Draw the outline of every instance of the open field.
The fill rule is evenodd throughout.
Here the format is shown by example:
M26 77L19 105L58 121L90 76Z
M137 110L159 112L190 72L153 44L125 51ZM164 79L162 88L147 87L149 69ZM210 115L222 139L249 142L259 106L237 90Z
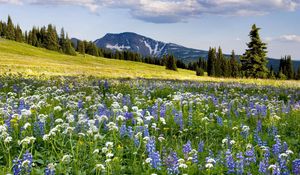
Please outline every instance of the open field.
M33 175L75 174L110 175L123 174L160 175L175 174L203 175L218 174L300 174L300 87L298 81L286 81L243 79L222 79L207 77L196 77L193 71L181 70L177 72L167 70L163 67L134 62L107 59L81 55L72 57L10 41L0 40L0 174Z
M185 70L179 69L177 72L166 70L165 67L135 62L118 60L114 60L103 58L94 57L87 55L69 56L43 49L30 46L26 44L19 43L2 39L0 39L0 74L9 73L14 73L12 74L20 73L24 76L29 75L38 76L42 75L47 76L77 76L81 75L98 77L101 78L139 78L162 79L184 80L203 81L226 82L255 83L253 84L280 86L282 85L292 87L300 87L300 81L285 81L271 80L249 79L240 79L216 78L204 76L205 77L197 77L194 71Z
M117 80L81 79L67 78L62 81L56 79L44 81L33 79L27 79L17 77L0 77L0 173L29 174L105 174L109 175L122 174L187 174L191 175L206 174L274 174L300 174L299 146L300 140L300 96L299 89L289 88L268 87L253 85L244 85L236 83L210 83L146 80Z

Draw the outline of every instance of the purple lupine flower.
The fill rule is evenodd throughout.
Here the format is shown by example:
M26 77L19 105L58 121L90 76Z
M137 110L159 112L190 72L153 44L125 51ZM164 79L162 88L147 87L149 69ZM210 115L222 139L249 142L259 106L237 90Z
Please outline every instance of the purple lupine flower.
M217 123L220 127L221 126L223 125L223 121L221 117L217 116Z
M279 167L281 170L281 174L284 175L289 175L290 174L287 166L287 156L286 158L285 154L281 154L279 157Z
M125 124L122 124L120 128L120 135L121 137L125 137L127 133L127 129Z
M201 152L199 153L203 152L204 146L204 141L201 140L198 145L198 152Z
M127 134L129 138L133 138L133 131L132 126L128 126L127 129Z
M155 147L155 138L153 137L149 139L146 145L146 149L149 154L153 152L155 152L156 148Z
M148 128L145 127L144 130L144 137L149 137L150 136Z
M288 145L285 141L283 144L283 150L281 151L286 152L288 149Z
M292 172L296 175L300 175L300 159L295 159L292 163Z
M230 174L235 172L235 163L230 150L228 149L226 152L226 165L228 170L227 173Z
M280 175L281 174L280 169L277 163L276 164L270 165L269 168L272 172L272 175Z
M268 164L265 159L261 161L260 160L259 167L259 172L263 174L267 174L268 170L267 172L268 168Z
M83 102L84 101L80 100L78 102L77 108L78 106L78 109L82 109L83 107Z
M180 130L183 130L183 120L182 116L183 118L182 113L180 110L180 112L175 114L175 118L174 119L177 125L178 124L180 126Z
M259 119L257 123L257 124L256 128L257 132L261 132L262 130L262 121Z
M193 118L192 111L193 113L192 107L189 107L188 121L188 126L192 126L192 122Z
M190 140L188 141L187 142L184 146L183 144L183 150L182 150L185 155L188 155L191 151L192 150L191 141Z
M149 158L151 158L151 162L152 168L157 169L159 170L161 165L161 160L159 152L157 151L158 152L153 152L149 153Z
M269 173L268 172L269 162L270 152L268 148L265 148L264 151L265 151L263 160L260 161L259 166L259 172L265 174Z
M138 138L134 137L134 142L136 147L138 147L140 143L140 140Z
M179 166L177 154L175 152L171 152L169 156L167 158L166 157L165 164L167 167L168 174L177 174L181 173L179 171Z
M13 160L13 171L14 175L27 174L29 175L31 172L33 160L33 157L27 150L26 153L23 154L23 158L21 159L17 159L17 158Z
M192 156L192 162L197 164L198 162L198 155L196 151Z
M237 159L235 164L236 166L236 173L239 175L244 173L244 157L242 152L238 153L237 153L236 157Z
M248 148L245 153L245 165L249 166L251 163L255 163L256 161L256 157L255 152L253 147L251 145L251 148Z
M275 142L277 142L273 145L273 149L272 149L274 156L275 154L277 158L278 157L281 151L281 139L280 141L279 137L275 137Z

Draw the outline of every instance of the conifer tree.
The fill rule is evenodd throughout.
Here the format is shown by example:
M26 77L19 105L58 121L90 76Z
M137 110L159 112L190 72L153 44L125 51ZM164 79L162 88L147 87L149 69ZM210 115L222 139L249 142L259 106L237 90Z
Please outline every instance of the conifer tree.
M267 54L266 48L267 50L266 44L262 42L260 38L259 33L260 28L257 28L255 24L254 23L251 30L249 35L251 41L247 44L248 48L241 58L242 67L242 71L243 71L246 77L261 78L266 78L267 76L268 70L266 66L267 65L266 52Z
M238 63L236 59L236 56L234 51L233 49L230 57L229 65L230 63L230 76L235 78L239 76L239 68Z
M77 51L81 54L85 54L85 46L83 41L79 40L77 40Z
M171 70L177 71L175 70L177 70L176 61L173 55L168 55L166 58L166 69Z
M87 43L86 52L87 54L95 56L99 56L98 50L96 46L93 42L89 42Z
M286 62L286 76L288 80L289 78L289 80L294 78L293 75L294 75L293 66L292 60L290 54L289 56L285 56L287 57Z
M72 43L68 36L68 34L67 34L65 39L63 40L65 40L64 43L64 53L68 55L72 55L75 56L76 54L75 50L72 45Z
M5 30L5 34L4 34L6 39L13 40L15 40L15 31L13 23L10 16L8 16L7 25Z
M4 33L3 32L4 28L4 24L0 21L0 37L3 37Z
M23 40L24 40L22 31L19 25L18 24L15 30L15 41L19 42L23 42Z
M297 71L296 78L298 80L300 80L300 64Z
M207 66L207 70L208 76L215 76L215 72L216 56L216 49L214 48L209 48L208 57Z
M46 44L46 48L50 50L58 51L59 49L58 37L55 27L50 24L49 23L47 30Z
M64 29L63 27L61 30L59 41L60 48L61 52L66 53L67 52L66 49L67 49L66 46L67 48L66 43L66 41Z

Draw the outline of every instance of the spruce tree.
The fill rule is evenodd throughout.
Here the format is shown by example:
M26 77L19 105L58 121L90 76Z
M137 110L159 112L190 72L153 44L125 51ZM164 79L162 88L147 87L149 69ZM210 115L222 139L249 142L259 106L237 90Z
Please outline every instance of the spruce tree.
M293 65L292 60L290 55L285 57L287 58L286 61L286 76L288 80L289 78L289 80L294 78L293 75L294 77Z
M76 54L75 50L72 45L72 43L68 36L68 34L67 34L65 39L63 40L65 40L64 43L64 53L68 55L72 55L75 56Z
M207 70L208 76L215 76L215 72L216 56L216 49L214 48L209 48L208 57L207 66Z
M18 24L15 30L15 41L19 42L23 42L23 40L24 40L22 31L19 25Z
M0 37L3 37L4 33L3 34L4 27L4 23L3 25L2 21L0 21Z
M175 70L177 70L176 61L173 55L168 55L166 58L166 69L171 70L177 71Z
M7 25L5 30L5 34L4 34L6 39L13 40L15 40L15 29L12 21L10 16L8 16Z
M54 27L50 24L49 23L47 30L46 44L46 48L50 50L58 51L59 49L58 37L55 27Z
M77 51L81 54L85 54L85 46L83 41L79 40L77 42Z
M91 41L87 43L86 52L87 54L95 56L99 56L98 50L96 45L92 42Z
M230 57L229 65L230 63L230 76L235 78L239 76L239 68L238 63L236 59L236 56L234 51L233 49Z
M242 71L243 71L245 76L247 77L260 78L266 78L268 73L268 70L266 66L267 65L266 52L267 54L266 48L267 50L266 44L262 42L260 38L259 33L260 28L257 28L255 24L254 24L251 31L250 32L249 36L251 41L247 44L248 48L241 58L242 67Z
M300 66L298 66L297 74L296 75L296 79L299 80L300 80Z
M59 41L60 48L61 52L66 53L67 52L66 49L67 49L66 46L67 48L66 43L66 41L64 29L63 27L61 30Z

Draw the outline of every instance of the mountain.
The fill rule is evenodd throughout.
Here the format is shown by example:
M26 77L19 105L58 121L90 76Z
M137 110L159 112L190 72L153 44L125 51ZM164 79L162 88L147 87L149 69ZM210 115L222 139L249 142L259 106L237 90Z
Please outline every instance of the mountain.
M99 48L103 48L120 51L125 50L136 52L144 56L149 56L161 58L164 55L169 54L173 54L176 58L181 60L185 63L193 62L197 61L200 57L207 58L208 51L190 48L185 47L177 44L171 43L167 43L155 40L145 36L130 32L123 32L125 33L116 34L108 33L103 37L94 41L94 42ZM279 68L279 59L269 58L268 57L269 61L268 65L270 68L271 64L276 72ZM294 67L296 71L299 65L300 67L300 61L294 61ZM229 55L224 54L228 57Z
M176 58L180 58L183 62L187 63L196 60L201 56L206 57L207 55L207 51L200 50L189 48L179 45L172 43L167 43L155 40L138 34L129 32L117 34L107 34L102 38L96 40L95 43L98 47L103 48L120 51L124 50L128 50L139 53L144 56L150 56L159 58L167 54L173 54Z

